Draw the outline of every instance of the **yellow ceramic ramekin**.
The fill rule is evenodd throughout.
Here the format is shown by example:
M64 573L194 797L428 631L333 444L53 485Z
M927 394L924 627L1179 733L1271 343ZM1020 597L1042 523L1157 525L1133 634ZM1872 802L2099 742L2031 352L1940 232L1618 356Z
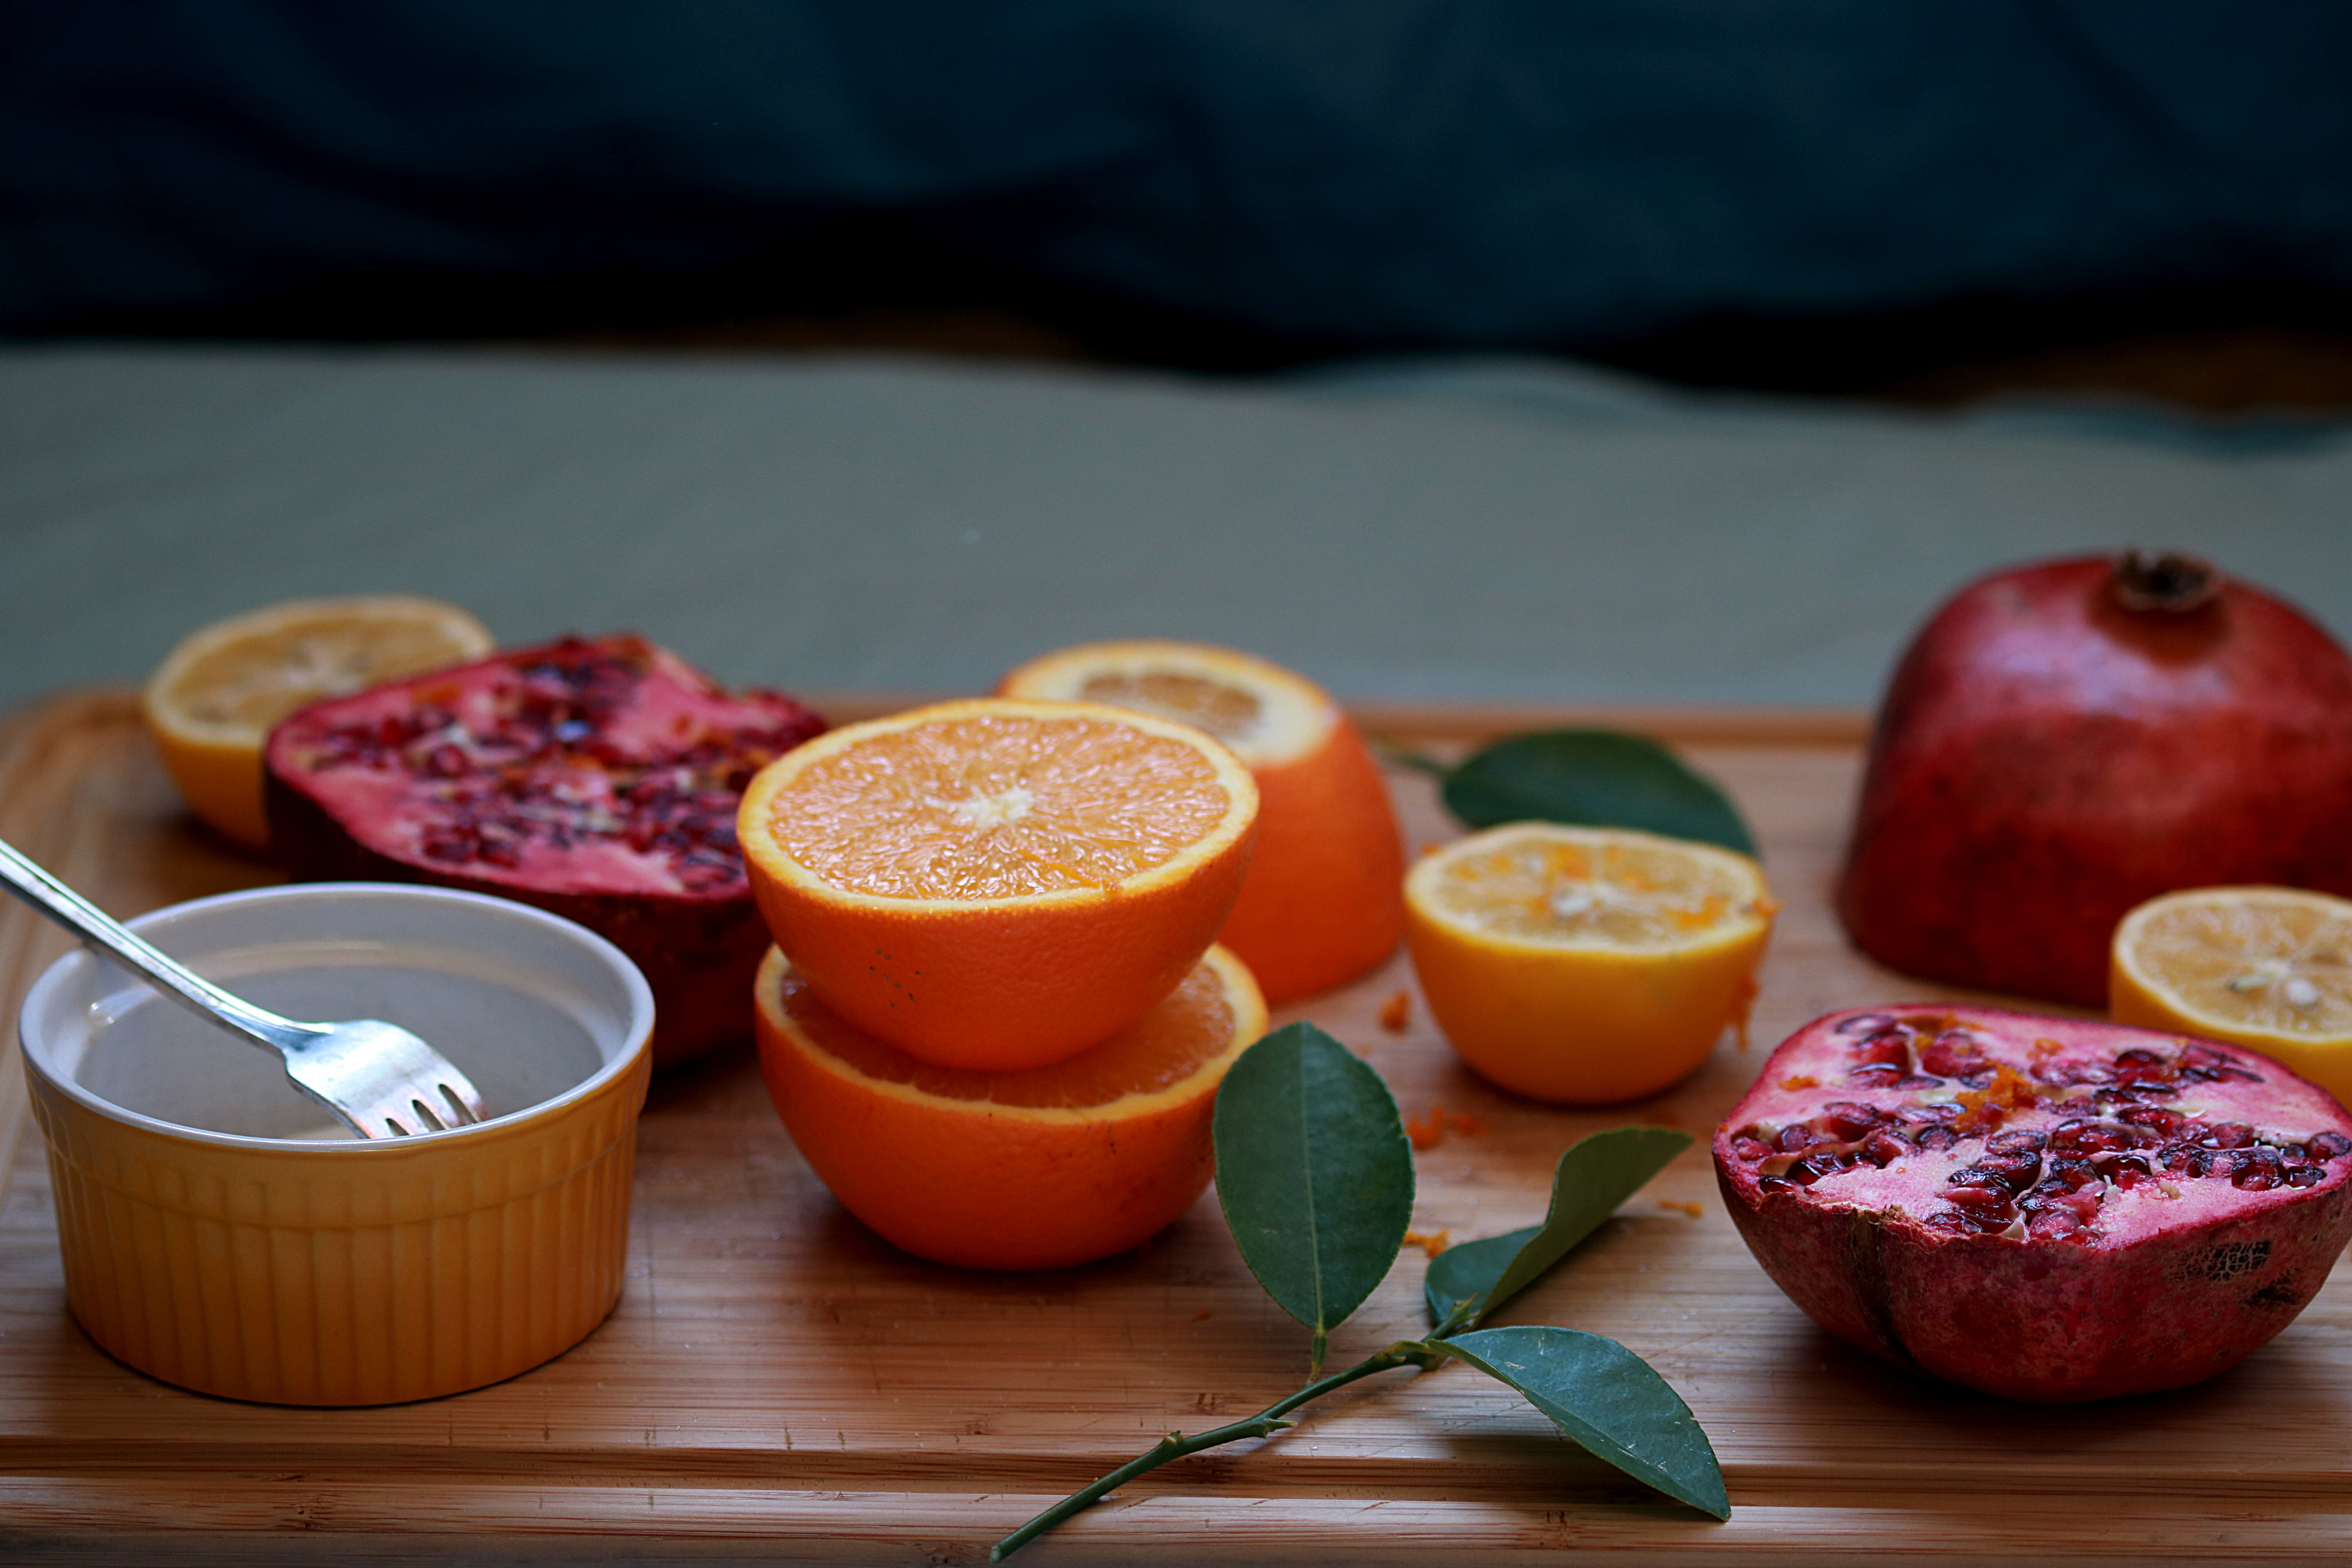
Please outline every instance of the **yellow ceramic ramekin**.
M635 1123L648 1081L653 1003L641 974L616 948L579 926L520 904L447 889L372 884L316 884L254 890L175 906L129 923L162 948L250 1000L296 1018L386 1017L430 1039L481 1088L494 1115L480 1125L405 1140L354 1140L289 1084L272 1055L183 1014L111 964L78 952L55 963L29 992L19 1023L36 1113L47 1136L69 1307L98 1345L137 1370L203 1393L288 1405L343 1405L411 1401L469 1389L520 1373L573 1346L609 1313L622 1288Z

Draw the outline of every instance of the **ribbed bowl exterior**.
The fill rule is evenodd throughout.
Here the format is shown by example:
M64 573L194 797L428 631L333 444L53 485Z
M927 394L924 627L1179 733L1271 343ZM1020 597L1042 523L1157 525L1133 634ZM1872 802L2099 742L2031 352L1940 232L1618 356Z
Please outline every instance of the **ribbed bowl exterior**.
M444 1395L506 1379L563 1352L591 1331L618 1301L625 1263L635 1123L650 1076L650 1058L640 1051L633 1067L584 1095L499 1127L415 1141L248 1148L175 1135L106 1117L30 1073L35 1110L47 1135L69 1305L100 1347L132 1367L181 1387L238 1399L301 1405L382 1405Z

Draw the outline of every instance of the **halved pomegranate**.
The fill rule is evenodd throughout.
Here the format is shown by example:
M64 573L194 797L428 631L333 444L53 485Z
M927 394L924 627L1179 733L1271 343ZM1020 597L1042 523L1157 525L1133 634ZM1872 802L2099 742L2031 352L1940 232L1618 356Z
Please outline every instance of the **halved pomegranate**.
M677 1060L751 1032L753 978L770 939L753 907L734 828L742 787L761 766L825 728L823 720L788 696L755 690L733 697L674 655L633 634L567 639L309 706L273 729L267 749L266 800L273 851L296 879L414 880L507 896L576 921L612 940L643 969L656 998L656 1063Z
M2072 1403L2180 1387L2224 1371L2278 1333L2315 1295L2352 1234L2352 1118L2326 1093L2261 1056L2232 1047L2106 1024L1978 1008L1914 1005L1830 1014L1781 1045L1714 1138L1717 1176L1734 1221L1767 1273L1822 1327L1873 1352L1955 1383L2018 1400Z

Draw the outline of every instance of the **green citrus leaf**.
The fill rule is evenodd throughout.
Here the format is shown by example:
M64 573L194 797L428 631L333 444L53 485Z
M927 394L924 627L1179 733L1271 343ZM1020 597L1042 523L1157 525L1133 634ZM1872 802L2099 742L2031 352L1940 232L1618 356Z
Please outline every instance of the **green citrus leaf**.
M1312 1024L1297 1023L1273 1032L1250 1047L1229 1069L1217 1096L1213 1122L1217 1191L1224 1216L1247 1265L1277 1305L1316 1332L1318 1365L1322 1340L1371 1293L1395 1261L1411 1217L1415 1185L1411 1151L1394 1100L1377 1072Z
M1500 1235L1449 1247L1430 1262L1424 1277L1424 1300L1433 1331L1444 1331L1459 1312L1459 1325L1475 1325L1486 1304L1486 1296L1522 1248L1539 1233L1541 1226L1530 1226Z
M1477 1367L1517 1389L1579 1446L1625 1473L1718 1520L1728 1520L1731 1507L1712 1446L1684 1401L1642 1358L1606 1337L1564 1328L1536 1326L1481 1330L1431 1342L1431 1348Z
M1663 745L1646 738L1601 729L1540 732L1507 738L1472 755L1448 775L1443 788L1444 802L1454 816L1474 829L1531 819L1585 826L1627 827L1717 845L1754 856L1755 841L1727 796L1716 784L1691 770Z
M1547 1218L1543 1225L1448 1248L1433 1260L1424 1278L1424 1296L1433 1324L1442 1331L1450 1321L1474 1324L1549 1269L1694 1141L1689 1134L1671 1129L1634 1126L1591 1134L1564 1152L1557 1165Z

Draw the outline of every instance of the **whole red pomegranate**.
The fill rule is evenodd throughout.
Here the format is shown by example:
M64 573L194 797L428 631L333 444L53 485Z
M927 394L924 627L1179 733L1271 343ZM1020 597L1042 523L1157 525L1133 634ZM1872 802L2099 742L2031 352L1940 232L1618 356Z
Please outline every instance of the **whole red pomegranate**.
M2297 610L2188 557L2067 559L2000 573L1965 587L1927 623L1900 661L1881 709L1837 901L1846 929L1862 951L1901 972L1957 984L2094 1006L2105 1003L2109 937L2124 913L2145 900L2179 888L2238 883L2287 884L2352 895L2352 657Z
M788 696L756 691L732 697L678 658L627 634L539 646L307 707L278 724L268 740L265 795L273 852L296 879L417 880L509 897L572 919L611 940L643 969L656 1000L656 1063L679 1059L751 1032L753 977L770 940L753 905L734 828L742 787L761 766L825 728L822 720Z
M2179 1387L2221 1373L2271 1339L2309 1302L2352 1234L2352 1119L2327 1094L2265 1058L2235 1047L2111 1025L1979 1008L1906 1006L1832 1014L1806 1026L1780 1047L1714 1137L1717 1178L1735 1222L1765 1270L1820 1326L1869 1351L1952 1382L2021 1401L2079 1402Z

